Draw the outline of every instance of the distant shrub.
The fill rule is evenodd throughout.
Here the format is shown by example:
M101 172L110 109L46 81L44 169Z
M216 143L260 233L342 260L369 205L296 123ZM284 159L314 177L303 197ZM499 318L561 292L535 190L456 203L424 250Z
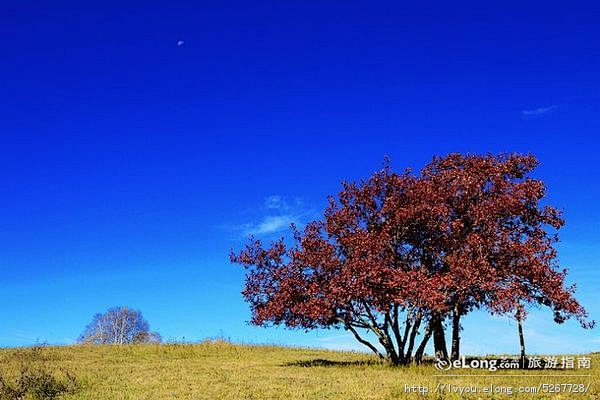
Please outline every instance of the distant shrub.
M0 376L0 400L20 400L24 399L41 400L50 400L55 399L60 395L64 393L72 393L77 390L78 384L76 377L69 373L65 373L65 378L61 379L55 376L54 374L43 369L35 368L25 368L20 371L19 376L12 382L7 381L4 377Z
M75 375L67 371L62 370L60 375L50 371L44 363L45 359L41 346L37 346L30 349L20 350L14 354L20 365L19 372L16 377L0 376L0 400L52 400L58 398L61 394L77 392L79 384Z

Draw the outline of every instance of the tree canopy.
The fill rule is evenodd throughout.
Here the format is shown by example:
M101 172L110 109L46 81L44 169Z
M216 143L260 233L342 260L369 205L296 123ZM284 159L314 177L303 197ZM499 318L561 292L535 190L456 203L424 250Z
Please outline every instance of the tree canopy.
M447 357L444 323L452 324L452 359L459 356L460 318L474 309L485 309L492 313L519 315L520 320L525 317L522 305L532 303L550 307L558 324L574 316L584 328L592 327L585 310L574 297L574 287L565 286L566 270L559 268L556 251L557 231L564 223L560 211L553 207L540 204L545 195L545 183L529 176L539 163L533 155L471 155L451 154L445 157L436 157L417 174L409 170L396 174L386 161L383 169L360 183L345 183L336 197L331 197L323 218L309 223L301 230L293 226L293 240L289 243L283 238L266 247L252 236L243 250L231 253L231 261L242 265L248 270L243 294L252 311L252 323L259 325L273 324L305 329L337 327L350 331L356 339L381 357L396 365L421 360L426 345L432 336L437 356ZM378 347L364 336L368 330L377 337Z
M95 314L83 333L79 337L78 342L92 344L121 344L144 343L159 343L163 340L157 332L151 332L149 328L149 323L145 320L140 311L125 307L114 307L109 309L104 313Z

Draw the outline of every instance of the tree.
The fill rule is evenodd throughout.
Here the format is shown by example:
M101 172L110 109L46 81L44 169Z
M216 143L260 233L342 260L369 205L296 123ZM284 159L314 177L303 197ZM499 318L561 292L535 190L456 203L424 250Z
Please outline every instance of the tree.
M148 323L143 317L140 311L131 309L127 307L114 307L109 309L104 313L95 315L82 334L78 339L78 343L99 344L121 344L144 343L159 343L163 340L157 332L150 332Z
M559 212L550 207L539 208L538 203L544 195L543 182L524 177L538 164L533 156L475 156L452 154L443 158L437 157L417 175L408 170L401 174L394 173L388 165L368 179L359 183L345 183L337 198L331 197L323 219L311 222L301 231L293 227L293 242L287 245L283 238L266 248L253 237L242 252L230 254L232 262L240 263L247 269L246 284L242 293L251 306L253 323L258 325L281 324L291 328L343 328L351 332L358 341L392 364L420 362L427 342L432 336L437 357L447 358L444 323L448 318L452 323L452 358L458 358L460 339L460 318L475 308L485 308L494 313L516 312L519 302L535 302L552 307L557 323L575 315L585 328L590 326L585 311L573 297L573 288L564 287L565 272L558 272L553 244L557 237L546 231L548 226L558 229L562 223ZM365 332L373 333L379 346L367 339ZM422 339L417 347L416 338L423 330Z

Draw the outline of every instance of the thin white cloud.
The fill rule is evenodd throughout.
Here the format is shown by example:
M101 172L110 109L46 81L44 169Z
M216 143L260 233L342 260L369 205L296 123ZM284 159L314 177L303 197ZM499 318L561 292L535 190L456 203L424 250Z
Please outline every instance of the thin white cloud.
M273 194L265 198L264 202L260 208L262 215L254 221L237 225L235 229L243 233L244 236L253 235L258 236L278 233L289 229L292 223L300 227L309 219L316 217L305 205L301 198L287 198L281 195Z
M522 116L526 118L529 117L537 117L545 115L553 112L560 107L559 106L559 105L554 104L556 105L551 105L546 107L542 107L533 109L526 110L522 110Z
M251 225L246 229L245 234L259 235L270 234L280 232L286 230L293 223L298 223L298 218L293 215L289 215L285 215L269 216L265 216L260 223L255 225Z

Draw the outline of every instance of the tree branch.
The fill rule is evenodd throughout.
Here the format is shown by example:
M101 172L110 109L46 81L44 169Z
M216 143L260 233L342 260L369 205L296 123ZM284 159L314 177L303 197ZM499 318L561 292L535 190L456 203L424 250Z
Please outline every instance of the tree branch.
M414 357L417 364L420 364L422 360L425 348L432 334L432 328L431 324L429 324L426 330L423 338L420 345L415 353L415 357Z
M345 329L351 331L356 339L361 343L366 346L374 352L379 358L384 359L385 359L385 356L379 352L375 346L366 340L361 337L358 333L351 325L347 324L346 323L345 328Z
M420 308L418 312L417 312L410 336L409 343L408 347L406 351L406 360L410 362L412 352L413 350L416 336L420 327L421 322L422 318L422 313Z
M404 351L408 337L411 325L411 317L413 310L412 306L407 312L407 314L405 324L404 334L402 339L400 343L401 352L404 353ZM398 329L399 331L399 326Z
M387 313L386 315L390 320L391 329L393 333L395 339L399 357L403 357L402 340L399 329L398 324L398 305L394 304L392 308L392 314L391 318Z
M388 330L387 327L387 321L384 321L384 329L380 327L374 314L371 312L370 307L366 301L361 302L365 309L372 323L371 330L378 336L380 344L386 349L387 354L393 363L396 364L398 361L398 354L395 349Z

